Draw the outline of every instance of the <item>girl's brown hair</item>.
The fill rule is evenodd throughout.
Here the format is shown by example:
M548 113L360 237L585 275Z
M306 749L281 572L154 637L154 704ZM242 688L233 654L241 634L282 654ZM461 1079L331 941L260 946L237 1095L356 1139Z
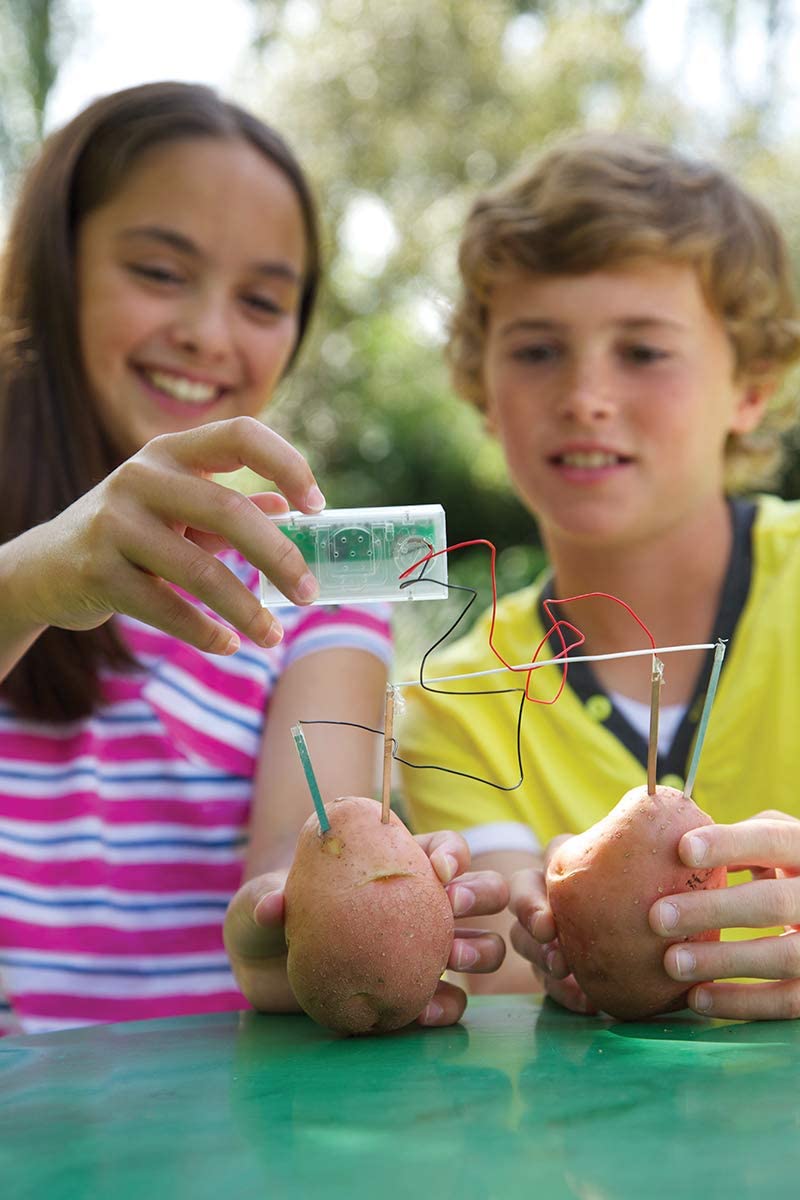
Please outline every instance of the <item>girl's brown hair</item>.
M448 356L456 390L479 408L485 407L483 367L488 309L493 281L519 270L542 274L579 274L648 260L689 264L697 271L707 302L724 322L734 349L737 377L755 381L779 374L800 356L800 338L786 244L776 223L765 207L716 166L686 158L671 148L630 134L597 133L575 136L547 151L534 165L476 200L461 238L459 260L462 288L451 322ZM726 452L727 481L731 490L750 487L774 474L780 455L780 429L789 421L788 405L775 404L756 433L730 436Z
M120 457L103 432L94 407L80 351L75 280L75 239L83 218L113 196L140 155L153 146L180 139L201 138L243 139L283 171L296 192L306 230L306 268L300 300L296 354L311 318L320 277L320 242L314 201L301 167L281 137L259 119L203 86L166 81L127 89L97 100L47 140L23 183L9 230L0 293L0 543L61 512L116 467ZM0 686L0 690L21 714L62 722L89 714L102 700L100 668L134 665L110 621L94 630L79 633L53 628L46 630Z

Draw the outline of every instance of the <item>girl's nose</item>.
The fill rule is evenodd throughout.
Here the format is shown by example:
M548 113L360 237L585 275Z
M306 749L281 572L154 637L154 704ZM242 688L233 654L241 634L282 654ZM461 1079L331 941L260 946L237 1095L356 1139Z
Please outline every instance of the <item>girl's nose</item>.
M172 327L172 337L175 344L184 351L201 360L218 361L230 353L232 345L232 334L228 309L223 300L212 297L203 297L195 299L184 307L177 317Z

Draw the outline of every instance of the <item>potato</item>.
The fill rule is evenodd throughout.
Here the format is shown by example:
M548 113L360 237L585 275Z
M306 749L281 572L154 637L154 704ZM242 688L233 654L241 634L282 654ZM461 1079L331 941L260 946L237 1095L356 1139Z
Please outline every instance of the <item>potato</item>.
M289 982L300 1005L319 1024L350 1035L384 1032L405 1026L420 1014L432 996L445 967L452 947L454 923L449 899L428 858L396 814L384 825L379 803L364 797L343 797L325 807L332 828L322 835L316 815L308 819L300 834L293 864L285 886Z
M677 846L684 832L714 822L679 790L660 785L651 797L644 786L631 789L605 818L583 833L564 842L554 854L547 871L548 895L565 959L581 988L597 1008L623 1020L639 1019L684 1007L688 986L669 977L663 967L664 951L676 941L719 940L718 929L683 938L664 939L651 930L647 912L659 896L726 886L726 868L700 869L685 866L678 857Z

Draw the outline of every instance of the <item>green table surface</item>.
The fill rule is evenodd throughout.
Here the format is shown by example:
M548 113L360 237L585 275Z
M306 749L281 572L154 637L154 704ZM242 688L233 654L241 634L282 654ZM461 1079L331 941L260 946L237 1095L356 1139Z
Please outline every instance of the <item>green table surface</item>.
M7 1200L166 1200L324 1198L503 1200L579 1197L585 1200L644 1200L729 1197L738 1199L800 1195L800 1022L729 1023L703 1020L687 1012L647 1023L626 1024L575 1016L527 997L472 999L462 1024L448 1030L409 1029L384 1038L344 1039L327 1033L302 1016L227 1014L112 1025L0 1041L0 1185Z

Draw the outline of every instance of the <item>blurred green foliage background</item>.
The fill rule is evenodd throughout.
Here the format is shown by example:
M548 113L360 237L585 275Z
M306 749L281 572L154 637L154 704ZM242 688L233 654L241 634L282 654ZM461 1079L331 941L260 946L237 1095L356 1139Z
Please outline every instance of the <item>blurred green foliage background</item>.
M799 263L800 113L793 61L800 46L799 0L482 0L251 0L256 26L247 61L228 92L275 124L291 141L315 184L324 220L328 268L321 308L309 343L268 420L309 455L332 506L440 502L446 508L450 541L482 536L498 544L501 591L532 579L541 562L535 528L507 487L500 452L483 430L480 416L453 396L441 356L449 309L456 285L455 255L460 225L475 194L557 135L585 127L636 128L727 164L772 206L784 223ZM0 0L0 156L7 199L17 172L40 137L47 97L79 24L80 0ZM414 614L401 620L402 639L424 643L437 606L402 606ZM781 492L800 496L800 439L791 437ZM680 61L661 71L658 28L668 29L681 46ZM489 582L485 560L452 558L453 576ZM706 70L717 86L709 102L699 102L686 80Z

